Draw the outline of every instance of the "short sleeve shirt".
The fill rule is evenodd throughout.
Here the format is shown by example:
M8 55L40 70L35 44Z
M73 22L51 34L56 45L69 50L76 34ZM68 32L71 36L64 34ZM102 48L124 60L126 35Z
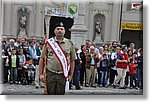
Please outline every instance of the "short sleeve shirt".
M16 59L17 59L16 55L12 55L11 57L12 63L11 67L16 67Z
M58 72L61 71L63 71L61 65L59 61L52 50L49 46L50 45L46 44L46 50L45 52L44 47L41 55L41 58L44 58L44 53L46 53L47 59L47 63L46 61L47 65L47 69L49 70L58 71ZM64 38L62 42L60 42L60 45L64 51L69 63L72 61L74 61L76 58L75 50L72 42L69 40L65 38ZM56 37L55 40L57 43Z

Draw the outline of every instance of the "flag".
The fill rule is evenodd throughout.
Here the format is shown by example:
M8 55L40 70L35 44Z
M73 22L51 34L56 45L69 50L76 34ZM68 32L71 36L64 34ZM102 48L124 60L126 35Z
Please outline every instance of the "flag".
M70 0L67 4L67 12L66 16L73 18L77 18L78 17L79 7L79 2L70 2Z

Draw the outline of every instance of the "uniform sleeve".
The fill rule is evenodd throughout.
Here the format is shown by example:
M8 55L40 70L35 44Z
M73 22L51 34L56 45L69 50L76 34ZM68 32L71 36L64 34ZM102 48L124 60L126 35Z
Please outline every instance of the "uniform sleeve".
M47 43L46 45L46 49L44 45L43 48L40 58L44 58L44 53L47 53ZM46 50L46 51L45 52L45 50Z
M71 44L71 50L70 57L70 61L73 61L77 59L76 52L75 54L75 49L72 43Z

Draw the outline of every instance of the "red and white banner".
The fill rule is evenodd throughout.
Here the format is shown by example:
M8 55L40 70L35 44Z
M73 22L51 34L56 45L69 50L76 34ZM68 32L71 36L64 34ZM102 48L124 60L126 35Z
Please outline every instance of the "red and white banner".
M59 44L55 42L54 38L49 38L51 39L47 40L47 42L50 47L53 51L57 58L61 64L64 74L65 78L69 77L68 76L68 74L70 67L69 69L70 66L66 57L63 50Z

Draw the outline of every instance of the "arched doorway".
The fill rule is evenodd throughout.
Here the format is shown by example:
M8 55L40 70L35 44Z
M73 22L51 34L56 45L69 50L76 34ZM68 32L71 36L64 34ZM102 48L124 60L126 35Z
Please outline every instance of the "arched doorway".
M49 35L50 38L55 36L54 31L54 26L56 23L61 21L61 22L65 23L65 24L67 27L66 31L65 38L71 39L71 31L69 29L73 26L74 20L71 18L59 17L55 16L51 16L50 22Z

